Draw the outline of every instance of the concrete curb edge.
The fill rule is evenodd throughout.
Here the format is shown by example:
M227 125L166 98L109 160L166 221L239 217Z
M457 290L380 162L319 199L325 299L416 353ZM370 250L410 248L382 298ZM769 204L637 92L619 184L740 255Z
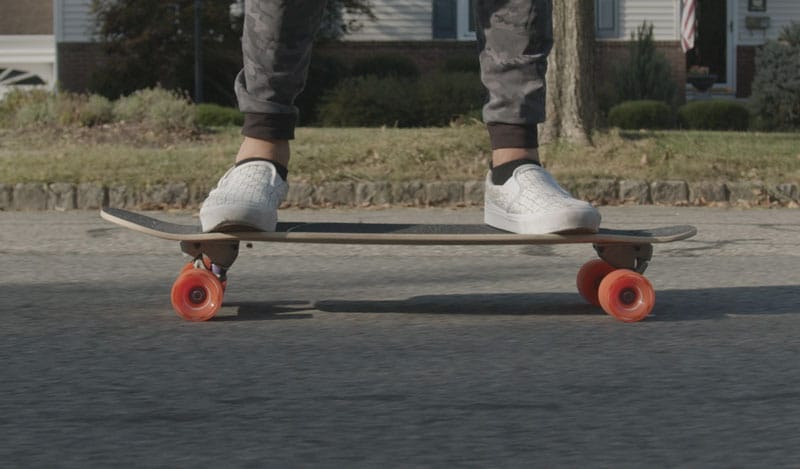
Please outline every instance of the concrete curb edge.
M760 182L690 182L679 180L652 181L601 179L592 179L563 184L573 195L598 205L620 205L624 204L645 205L771 207L800 208L800 184L793 182L772 185ZM98 209L106 205L137 210L156 209L197 209L211 187L193 187L184 182L157 184L142 188L96 183L56 183L36 183L0 184L0 210L15 211L57 210L61 211ZM283 207L308 208L410 206L480 206L483 202L483 181L377 182L332 182L315 185L299 182L292 183Z

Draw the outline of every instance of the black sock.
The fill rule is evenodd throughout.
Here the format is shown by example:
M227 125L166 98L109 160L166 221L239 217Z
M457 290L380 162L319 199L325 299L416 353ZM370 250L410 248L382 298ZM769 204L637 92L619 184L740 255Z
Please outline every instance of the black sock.
M262 158L249 158L236 162L235 166L239 166L250 162L257 161L268 161L274 165L277 171L279 176L285 181L287 181L288 173L288 169L284 166L279 163L270 160L266 160Z
M520 166L527 164L534 164L538 166L540 165L537 161L530 159L521 159L519 160L514 160L500 165L496 167L491 167L491 179L493 184L498 185L504 184L513 174L514 170Z

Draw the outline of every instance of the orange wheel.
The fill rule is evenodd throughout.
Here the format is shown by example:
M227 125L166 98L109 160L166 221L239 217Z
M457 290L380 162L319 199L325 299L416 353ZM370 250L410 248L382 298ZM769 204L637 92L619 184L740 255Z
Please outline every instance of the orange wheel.
M641 274L625 269L619 269L609 274L601 281L598 293L600 305L606 313L624 322L636 322L642 320L651 312L655 302L655 292L650 282Z
M172 287L171 298L172 304L177 314L184 319L191 321L205 321L211 319L216 313L221 305L223 297L223 288L218 278L210 272L202 269L185 269L177 278Z
M576 281L578 290L582 297L589 303L596 306L600 306L598 295L599 286L604 277L616 269L602 259L595 259L584 264L578 272Z

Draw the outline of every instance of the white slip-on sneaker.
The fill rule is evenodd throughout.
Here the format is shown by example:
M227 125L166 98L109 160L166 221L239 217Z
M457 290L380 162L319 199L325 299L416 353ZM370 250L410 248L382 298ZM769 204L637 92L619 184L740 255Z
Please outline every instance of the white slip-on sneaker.
M288 191L288 185L278 173L273 163L265 160L254 160L232 168L222 177L203 203L199 213L203 232L248 228L264 231L274 231L277 224L277 211Z
M491 180L491 171L487 176L485 187L485 223L496 228L516 233L527 234L542 234L568 232L598 232L601 218L599 213L591 204L574 198L556 182L546 170L536 164L524 164L515 169L512 176L502 185L494 185Z

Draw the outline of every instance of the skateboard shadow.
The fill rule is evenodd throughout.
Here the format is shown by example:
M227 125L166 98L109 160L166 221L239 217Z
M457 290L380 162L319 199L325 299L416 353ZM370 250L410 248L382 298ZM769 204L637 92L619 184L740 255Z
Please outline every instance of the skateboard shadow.
M332 313L377 313L468 315L549 315L567 316L604 314L600 308L586 304L578 294L564 293L532 293L528 294L485 294L423 295L400 300L323 300L315 303L314 307L320 311ZM656 292L656 306L653 314L647 321L691 321L720 319L737 315L757 316L768 315L800 314L800 288L796 285L772 286L661 290Z
M314 309L310 302L303 301L279 301L275 302L224 302L222 306L221 313L212 320L217 321L236 321L259 320L278 320L301 319L311 319L315 316L309 311ZM227 309L236 308L236 315L226 315Z
M502 294L488 293L479 294L425 295L397 300L322 300L315 303L315 308L321 311L331 313L371 313L375 314L388 313L412 314L461 315L590 315L602 312L597 308L587 304L577 294L559 293L542 293Z
M585 303L577 293L490 293L423 295L400 299L371 299L357 300L327 299L316 301L302 301L226 302L217 321L312 319L315 311L328 313L460 315L493 316L513 315L518 316L595 316L604 314L600 308ZM656 308L647 321L690 321L722 319L738 315L750 316L791 315L800 315L800 288L796 285L770 286L659 290L656 293ZM225 315L232 308L236 308L237 315Z

